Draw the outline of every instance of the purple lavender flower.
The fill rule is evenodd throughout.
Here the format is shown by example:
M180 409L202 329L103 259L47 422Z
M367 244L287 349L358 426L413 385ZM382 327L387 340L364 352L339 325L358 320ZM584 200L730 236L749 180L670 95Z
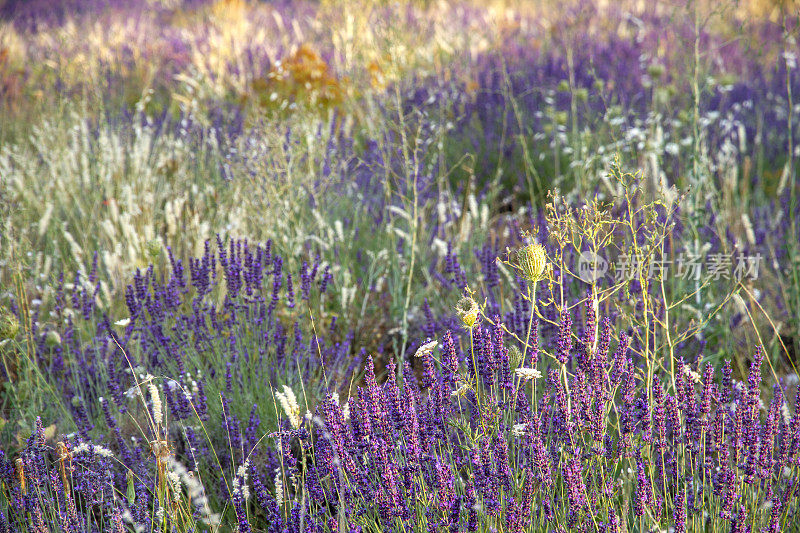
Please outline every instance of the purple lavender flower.
M645 508L655 503L651 483L649 478L645 470L645 466L640 452L637 452L636 462L637 480L635 491L635 515L641 516L645 513Z
M566 488L569 505L569 516L576 516L589 505L586 499L586 486L583 477L581 464L579 458L573 457L565 462L563 469L564 480Z
M584 371L590 374L593 363L594 347L596 336L596 316L594 306L594 300L592 294L588 293L586 300L586 313L583 327L584 331L581 348L582 352L582 358L581 362L584 367Z
M303 261L300 272L301 282L301 299L307 302L310 298L310 290L313 277L309 270L307 261Z
M732 512L737 495L737 479L735 469L726 466L722 473L723 496L722 497L722 509L719 516L724 519L732 519Z
M572 321L570 313L565 307L562 311L562 318L559 331L558 342L556 353L556 357L562 364L566 364L568 361L572 347Z
M620 335L618 345L613 357L613 367L610 376L611 383L614 385L618 384L627 360L627 352L629 345L629 338L623 331Z
M728 404L731 400L731 395L733 387L732 380L732 368L729 360L726 359L723 367L723 375L721 383L720 396L720 404Z
M608 513L609 518L608 519L608 526L607 533L620 533L620 522L613 508L614 507L610 507Z
M747 526L748 521L747 512L745 505L740 505L739 510L731 525L730 533L746 533L750 531L748 524Z
M451 509L455 501L455 495L453 481L453 476L449 466L443 462L437 457L435 464L438 495L438 500L437 504L442 511L445 512Z
M537 435L533 437L534 463L538 474L539 482L543 485L549 488L553 485L553 482L550 465L550 456L540 436Z
M677 493L675 497L674 505L673 520L675 529L675 533L686 533L686 526L687 512L685 500L685 485L679 477L676 483Z
M449 381L454 384L459 372L459 360L457 355L455 343L450 330L447 330L442 339L442 348L443 367L446 371L446 376Z
M286 275L287 283L287 308L294 308L295 304L293 285L292 276L291 272L287 272L287 277Z

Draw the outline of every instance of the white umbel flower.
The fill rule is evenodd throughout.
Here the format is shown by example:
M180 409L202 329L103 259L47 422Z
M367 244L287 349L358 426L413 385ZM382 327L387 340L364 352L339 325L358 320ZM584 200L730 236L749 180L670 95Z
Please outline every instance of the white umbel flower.
M463 397L470 389L469 385L465 384L467 383L462 383L457 389L451 392L451 397Z
M516 437L520 437L526 434L528 428L528 424L515 424L512 428L512 434Z
M541 372L534 368L520 367L515 370L516 375L523 380L531 380L541 378L542 376Z
M435 349L438 344L438 341L431 341L422 345L418 349L415 353L414 357L420 358L426 355L431 353Z
M684 373L692 382L697 383L701 382L702 377L699 373L692 370L689 365L684 365L683 370Z

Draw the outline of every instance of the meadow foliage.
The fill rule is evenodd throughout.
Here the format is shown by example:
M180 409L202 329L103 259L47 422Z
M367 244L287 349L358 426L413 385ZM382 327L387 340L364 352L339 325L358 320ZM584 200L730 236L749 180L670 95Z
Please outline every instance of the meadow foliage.
M0 516L0 531L534 532L774 532L797 530L800 456L797 356L800 351L800 77L796 1L650 3L462 1L261 2L254 0L113 0L29 2L0 1Z

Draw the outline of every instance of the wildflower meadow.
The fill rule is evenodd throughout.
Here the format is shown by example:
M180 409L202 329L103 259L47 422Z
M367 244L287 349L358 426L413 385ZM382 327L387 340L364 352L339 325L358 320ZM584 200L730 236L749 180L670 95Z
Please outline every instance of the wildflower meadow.
M0 533L238 532L311 533L425 532L770 533L800 531L800 9L798 0L563 0L0 0Z

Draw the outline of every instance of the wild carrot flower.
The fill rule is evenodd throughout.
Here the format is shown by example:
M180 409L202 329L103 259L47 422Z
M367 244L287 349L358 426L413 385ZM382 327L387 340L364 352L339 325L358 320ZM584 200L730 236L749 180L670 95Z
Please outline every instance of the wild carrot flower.
M417 358L421 358L428 354L431 354L436 347L438 346L438 342L434 340L435 341L429 341L418 348L414 355Z
M470 297L462 297L456 305L456 311L463 323L468 329L472 329L474 327L480 312L477 302Z
M527 433L528 429L528 424L524 423L519 423L513 425L511 432L513 436L518 437L522 437Z
M542 376L541 372L534 368L520 367L515 370L515 374L521 379L526 381L541 378Z
M535 283L544 279L546 271L547 262L546 251L542 245L534 242L523 247L517 251L517 266L526 280Z

